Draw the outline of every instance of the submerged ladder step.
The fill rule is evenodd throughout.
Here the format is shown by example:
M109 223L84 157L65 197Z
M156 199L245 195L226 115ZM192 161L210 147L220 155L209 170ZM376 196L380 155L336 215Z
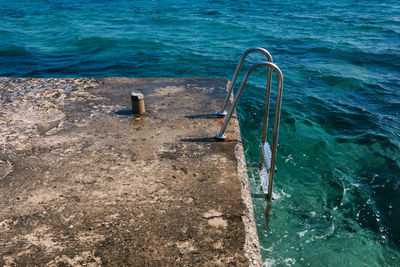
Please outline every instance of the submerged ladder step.
M262 192L251 192L251 196L255 198L267 198L268 194L269 182L269 171L262 165L264 164L258 164L250 163L246 165L248 166L247 167L257 168L258 172L258 176L260 180L260 185Z
M263 192L252 192L251 195L255 198L265 198L268 196L269 178L269 174L271 170L271 162L272 152L270 146L268 142L261 142L260 144L262 156L261 161L261 163L249 163L248 162L247 167L256 168L258 168L258 172L260 181L260 186ZM275 165L275 174L277 171L277 169Z

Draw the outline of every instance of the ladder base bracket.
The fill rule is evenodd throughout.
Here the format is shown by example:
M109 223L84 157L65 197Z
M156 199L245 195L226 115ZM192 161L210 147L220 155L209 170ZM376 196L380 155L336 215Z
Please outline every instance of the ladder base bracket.
M219 110L217 112L217 116L221 117L225 117L227 115L227 111L223 111Z
M227 134L220 135L218 132L215 136L216 139L221 140L225 140L227 136L225 135Z

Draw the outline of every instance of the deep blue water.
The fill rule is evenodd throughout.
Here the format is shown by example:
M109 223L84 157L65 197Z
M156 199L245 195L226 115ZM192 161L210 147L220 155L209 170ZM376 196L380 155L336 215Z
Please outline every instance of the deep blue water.
M97 77L112 76L135 77L222 77L230 79L241 53L249 47L261 46L268 49L283 72L285 78L278 161L274 192L276 197L268 224L263 212L265 201L254 200L259 235L266 266L308 265L313 266L400 266L400 2L395 0L381 1L376 0L366 1L339 0L335 1L260 1L186 1L180 0L150 1L94 0L90 1L64 0L8 1L0 0L0 76L35 77ZM257 160L263 102L265 72L259 71L250 80L238 108L247 161ZM256 191L256 174L249 169L250 181ZM255 56L248 60L248 65L263 58Z

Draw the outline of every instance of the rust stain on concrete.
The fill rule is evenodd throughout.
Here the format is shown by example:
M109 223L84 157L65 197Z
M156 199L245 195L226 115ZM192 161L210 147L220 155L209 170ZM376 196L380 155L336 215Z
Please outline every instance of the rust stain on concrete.
M216 142L213 137L219 129L220 119L214 115L224 97L227 81L222 79L136 79L114 78L92 79L54 79L0 78L0 266L212 266L217 265L262 266L249 193L238 124L234 118L228 132L230 142ZM145 94L146 116L131 116L130 92L134 90Z

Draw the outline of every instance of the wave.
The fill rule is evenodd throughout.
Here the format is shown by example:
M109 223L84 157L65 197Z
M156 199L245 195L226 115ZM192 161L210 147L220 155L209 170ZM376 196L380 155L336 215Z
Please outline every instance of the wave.
M363 88L366 84L360 79L352 77L347 77L330 74L326 75L323 75L317 78L320 80L325 82L330 86L336 86L352 90Z
M335 42L322 40L319 36L303 38L282 38L282 36L274 36L275 38L266 41L275 45L274 50L281 54L300 55L307 55L308 58L325 59L335 59L354 64L376 64L380 66L385 66L385 65L394 67L400 71L400 53L396 50L389 48L383 48L376 46L371 43L370 49L354 47L354 44L339 44Z
M379 144L380 146L381 147L391 151L394 152L398 151L400 148L386 135L380 134L373 132L369 132L360 135L356 135L344 137L340 136L335 138L336 141L340 143L349 143L361 145L364 145L368 147L372 147L375 145Z
M94 37L86 37L73 40L69 42L69 45L72 46L80 48L88 48L93 49L97 48L102 49L110 48L118 45L118 40L114 39L107 38L96 36L92 36Z
M29 50L22 46L19 46L12 45L8 46L0 46L0 56L5 57L19 57L32 55L32 54Z

